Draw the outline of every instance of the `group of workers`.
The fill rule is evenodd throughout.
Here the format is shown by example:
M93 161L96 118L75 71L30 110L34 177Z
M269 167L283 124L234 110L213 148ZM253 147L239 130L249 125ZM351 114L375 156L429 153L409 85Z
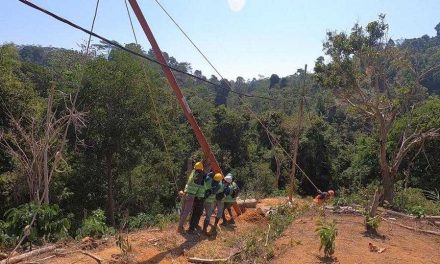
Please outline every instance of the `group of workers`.
M221 218L223 220L222 225L235 224L231 208L235 202L240 190L238 186L234 181L231 173L227 174L225 178L221 173L205 173L203 162L196 162L188 178L184 191L180 191L179 195L182 199L182 207L177 231L180 233L185 233L184 226L186 220L190 215L188 233L192 233L201 228L205 235L209 235L207 228L210 223L212 215L216 209L216 212L212 233L216 231ZM336 195L332 189L326 192L321 192L314 198L314 202L319 205L324 203ZM202 228L198 225L202 215L205 211L205 217ZM230 216L230 220L226 220L225 211L226 209Z
M211 231L215 232L221 218L222 220L222 225L235 224L231 208L235 202L239 192L239 187L233 180L233 176L229 173L225 177L220 173L205 173L204 167L202 162L196 162L193 169L190 174L184 190L178 193L182 198L182 207L177 231L180 233L185 233L184 226L185 222L189 215L191 215L187 232L191 233L196 231L196 229L201 229L205 235L209 235L207 230L210 223L211 217L216 208L214 225ZM202 215L205 211L205 217L202 228L198 225ZM226 209L231 217L228 222L224 213Z

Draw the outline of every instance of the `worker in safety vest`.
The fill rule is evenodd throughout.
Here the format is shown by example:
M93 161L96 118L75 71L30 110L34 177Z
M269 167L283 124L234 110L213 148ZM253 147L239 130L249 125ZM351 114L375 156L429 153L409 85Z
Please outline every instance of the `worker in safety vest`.
M204 235L208 235L207 228L210 222L210 218L215 208L217 208L217 212L214 225L214 230L216 230L219 221L222 217L223 211L223 206L225 195L224 190L225 192L224 186L222 182L223 176L221 173L217 173L211 178L207 178L207 184L208 188L205 193L205 200L204 204L206 216L204 220L203 231Z
M204 179L204 183L202 188L199 188L194 201L193 209L192 214L190 220L190 225L188 231L188 233L192 233L197 229L195 228L201 229L198 224L203 213L204 208L205 196L206 191L211 188L211 180L213 176L213 172L212 171L206 175Z
M225 191L226 196L224 200L224 209L222 217L223 219L222 225L233 224L235 224L231 208L236 201L236 199L240 191L240 190L237 184L233 181L233 177L231 173L228 173L224 179ZM225 210L227 210L230 216L230 220L228 222L225 215Z
M315 197L313 201L317 204L319 205L325 202L335 196L335 192L332 190L327 191L329 192L321 192Z
M202 162L198 162L194 164L194 169L189 176L187 183L184 190L183 202L182 209L180 215L179 223L177 231L181 233L185 232L183 227L187 217L192 211L194 202L196 195L200 190L202 188L204 188L204 182L206 175L204 172L204 167Z

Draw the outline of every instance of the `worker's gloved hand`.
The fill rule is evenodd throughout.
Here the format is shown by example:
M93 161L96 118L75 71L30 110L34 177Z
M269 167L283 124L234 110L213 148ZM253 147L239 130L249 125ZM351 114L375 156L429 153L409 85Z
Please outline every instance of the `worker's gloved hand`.
M236 198L238 195L239 191L237 190L233 190L231 196L232 198Z
M204 194L205 199L209 197L212 193L211 189L209 189L205 191L205 196Z
M220 201L221 200L225 197L225 196L224 192L223 192L216 194L216 200Z

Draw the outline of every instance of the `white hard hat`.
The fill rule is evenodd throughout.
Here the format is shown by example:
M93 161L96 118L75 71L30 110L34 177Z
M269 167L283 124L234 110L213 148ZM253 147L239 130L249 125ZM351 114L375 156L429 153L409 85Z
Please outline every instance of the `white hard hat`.
M232 178L233 178L231 173L228 173L225 178L224 178L226 182L231 183L232 182Z

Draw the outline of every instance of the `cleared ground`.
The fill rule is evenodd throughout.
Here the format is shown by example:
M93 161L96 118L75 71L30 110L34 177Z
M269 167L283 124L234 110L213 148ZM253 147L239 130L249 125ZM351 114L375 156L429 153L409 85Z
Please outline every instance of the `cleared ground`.
M335 219L337 223L338 235L336 242L336 251L333 259L323 258L323 253L318 251L319 247L319 241L315 233L316 222L319 217L315 210L311 209L292 223L274 243L274 258L267 262L276 263L440 263L440 236L428 235L403 228L386 222L382 222L379 229L379 236L366 235L362 216L343 214L326 213L329 219ZM128 238L133 249L130 255L129 262L142 263L188 263L186 258L195 256L202 258L225 258L237 251L238 241L247 235L258 230L267 230L268 220L254 210L249 210L238 218L236 226L223 228L216 236L207 237L202 235L180 235L175 232L176 226L172 225L163 230L143 230L131 233ZM87 251L104 259L104 263L109 263L121 261L120 250L116 245L114 240L110 239L103 242L93 249ZM44 263L97 263L91 258L78 252L48 260ZM440 231L438 227L432 226L414 220L396 219L396 221L407 225ZM258 206L263 207L271 206L286 202L284 198L262 200ZM84 243L72 243L64 246L68 252L84 247ZM382 253L370 252L369 243L386 250Z

